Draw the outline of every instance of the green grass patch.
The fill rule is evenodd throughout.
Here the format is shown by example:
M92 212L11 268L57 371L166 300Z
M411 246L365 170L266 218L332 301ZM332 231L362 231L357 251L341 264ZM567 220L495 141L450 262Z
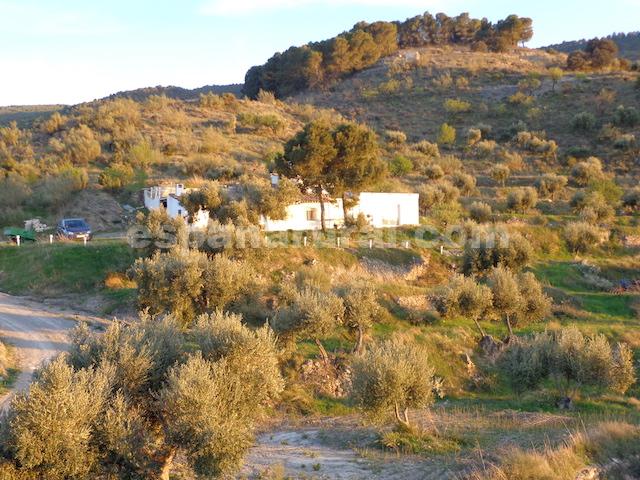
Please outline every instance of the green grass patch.
M59 293L85 293L102 289L105 276L110 272L122 272L132 265L137 255L126 243L113 241L95 241L86 245L70 243L24 245L20 247L12 246L0 246L0 289L11 294L22 294L49 295Z
M460 438L442 435L435 433L421 431L417 429L401 426L399 426L391 431L382 433L379 438L378 443L384 449L393 451L402 454L426 455L453 453L460 451L465 444L464 440Z
M16 368L10 368L6 370L6 375L1 378L0 383L0 395L2 395L9 391L17 378L20 372L20 370Z

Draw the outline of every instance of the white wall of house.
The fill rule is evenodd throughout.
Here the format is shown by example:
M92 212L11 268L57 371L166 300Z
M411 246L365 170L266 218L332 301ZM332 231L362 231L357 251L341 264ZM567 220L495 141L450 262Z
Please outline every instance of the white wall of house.
M317 230L321 230L321 211L319 202L303 202L287 206L287 218L283 220L273 220L266 217L261 218L261 225L266 232L281 232L289 230L298 231ZM342 205L341 199L337 199L334 203L325 202L325 221L327 228L334 228L334 224L340 227L344 224Z
M419 195L416 193L388 193L384 192L378 193L368 192L364 192L359 195L359 203L348 212L355 218L361 213L365 215L371 225L376 228L394 227L415 225L419 225Z
M419 225L419 211L418 194L412 193L373 193L365 192L360 194L358 205L349 210L349 214L355 218L362 212L374 228L382 228L415 225ZM266 232L317 230L321 229L320 210L320 202L305 202L287 206L287 220L273 220L263 217L260 223ZM325 215L327 228L333 228L335 224L340 227L344 225L344 218L341 199L337 199L334 203L325 203Z
M349 210L349 215L355 218L361 213L365 216L371 225L376 228L388 228L413 225L419 225L419 195L415 193L382 193L364 192L359 195L359 203ZM144 201L147 209L154 210L164 207L165 203L168 215L172 218L180 216L190 220L191 228L196 229L205 229L210 221L209 211L201 210L190 218L188 212L180 202L180 196L187 191L180 184L174 187L152 187L144 190ZM266 232L302 231L321 230L321 214L320 203L316 201L306 201L287 206L287 218L282 220L273 220L266 217L261 217L260 224ZM341 198L331 202L325 202L325 220L327 228L342 227L344 223L344 218Z
M181 183L173 187L161 186L151 187L144 190L144 201L145 207L149 210L157 210L166 206L167 214L172 218L182 217L186 220L190 220L190 227L193 229L205 229L209 222L209 211L201 210L190 218L186 209L180 202L179 198L187 191Z

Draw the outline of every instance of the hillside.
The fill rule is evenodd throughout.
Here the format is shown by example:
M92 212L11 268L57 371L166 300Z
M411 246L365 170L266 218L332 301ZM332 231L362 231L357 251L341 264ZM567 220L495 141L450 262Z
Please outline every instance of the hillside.
M604 38L613 40L619 48L620 55L624 58L634 61L640 60L640 32L631 32L627 33L614 33ZM547 49L551 49L566 53L570 53L577 50L583 50L587 44L588 40L584 39L573 41L566 41L559 44L550 45L543 48Z
M446 122L457 130L457 141L448 148L471 163L478 158L468 147L466 137L470 128L483 129L483 138L501 144L512 144L519 131L543 132L545 139L556 141L558 158L561 162L568 156L583 157L591 155L598 156L622 173L629 169L638 169L634 160L637 150L632 144L630 149L616 147L616 139L623 135L640 135L637 122L629 125L620 125L620 106L634 108L638 105L637 74L631 72L585 73L564 72L555 85L549 74L551 68L565 66L565 54L553 54L540 50L521 49L511 53L478 53L463 47L432 48L406 50L344 80L327 89L311 89L292 98L297 102L310 103L325 108L334 108L347 117L373 125L381 135L388 130L398 130L406 133L411 141L437 141L442 123ZM579 113L593 117L593 124L584 130L573 123ZM530 152L515 146L525 156Z
M206 94L211 93L220 95L226 93L230 93L240 97L243 84L231 84L229 85L209 85L194 89L190 89L174 86L161 86L141 88L133 90L118 92L107 97L107 99L126 98L141 102L152 96L165 96L169 98L183 100L197 100L201 94Z
M0 451L0 478L226 478L275 479L292 478L518 480L629 479L640 475L640 152L640 82L638 73L611 63L599 71L570 71L565 53L517 47L531 34L531 20L513 15L501 21L425 14L402 22L361 23L332 39L292 48L250 71L242 99L236 86L184 90L176 87L142 89L75 106L4 110L17 121L0 124L0 229L36 217L53 226L64 215L87 217L97 236L92 242L49 241L50 228L33 244L0 244L0 290L126 319L111 323L106 334L76 329L69 354L44 369L8 425L10 447ZM286 218L288 206L303 198L352 200L362 191L413 192L419 223L399 227L376 229L364 215L324 228L268 233L258 228L260 215ZM187 212L209 211L213 218L205 231L190 232L182 218L169 218L163 209L145 212L141 192L144 187L177 183L196 188L180 199ZM75 423L84 427L88 443L66 450L76 439ZM304 206L308 221L316 221L317 209ZM277 189L269 180L272 170L280 175Z

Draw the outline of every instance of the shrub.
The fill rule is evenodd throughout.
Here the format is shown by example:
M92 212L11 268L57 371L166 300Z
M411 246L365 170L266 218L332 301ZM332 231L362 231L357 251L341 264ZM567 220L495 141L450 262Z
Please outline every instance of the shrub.
M603 242L605 236L605 232L591 224L583 222L572 222L567 224L564 230L564 238L570 251L577 253L585 253L593 247Z
M578 190L570 201L570 205L574 211L582 218L591 223L601 222L610 220L615 214L615 208L609 204L601 193L597 191L593 191L587 192Z
M457 201L460 194L459 190L452 184L445 180L443 180L437 183L425 185L418 188L420 211L424 214L435 206L446 204Z
M509 103L513 105L528 106L532 105L535 101L533 97L524 93L524 92L519 91L514 94L509 96L507 100Z
M465 113L471 111L471 103L458 99L447 99L444 103L444 107L447 112L454 114Z
M223 153L229 150L229 142L226 136L218 130L212 127L208 127L202 132L201 143L199 151L202 153Z
M429 157L436 158L440 158L440 153L437 144L426 141L428 140L423 140L413 145L413 149L418 151Z
M571 178L576 185L583 187L587 185L592 181L604 178L604 174L602 169L602 165L599 159L595 157L589 157L587 160L577 163L573 168L571 172Z
M503 164L499 164L492 167L489 173L492 179L498 183L504 188L505 184L511 173L510 169L507 165Z
M536 187L539 193L542 197L554 199L556 195L566 187L568 179L564 176L551 173L549 174L545 174L536 180Z
M545 332L514 342L505 349L498 363L507 375L513 386L521 390L535 388L548 377L554 378L562 394L566 396L572 387L592 386L621 393L625 393L635 381L633 362L626 345L618 344L613 347L602 334L591 337L584 336L576 327L569 327L553 333Z
M572 125L575 130L586 132L590 131L594 129L596 125L596 119L594 115L588 112L582 112L575 115L572 120Z
M483 223L487 222L491 219L492 213L491 206L483 202L479 202L477 201L472 203L469 207L469 213L471 218L475 221L479 223Z
M405 133L401 131L391 130L387 130L384 135L387 142L391 145L398 147L405 144L407 140L407 137Z
M63 116L58 112L54 112L43 124L43 130L50 135L58 132L62 130L67 121L67 118Z
M116 190L121 189L130 183L134 177L134 172L131 166L123 164L114 164L101 172L99 176L99 184L110 190Z
M622 198L622 205L626 208L631 210L635 212L640 210L640 187L635 187L625 192Z
M517 188L510 191L507 197L507 210L524 213L536 206L538 199L537 193L535 189L531 187L524 187L522 188Z
M390 173L394 176L401 176L405 175L409 173L413 170L413 165L412 161L408 158L402 155L397 154L390 162L389 165L389 169Z
M615 125L622 127L633 127L640 124L640 112L633 107L627 107L620 105L615 109L613 121Z
M445 173L441 166L436 164L429 164L424 167L423 172L426 177L431 180L438 180L444 177Z
M475 145L475 152L478 157L482 158L486 158L493 154L497 147L497 143L492 140L482 140Z
M440 131L437 142L440 145L449 145L449 146L454 144L456 140L456 129L446 123L445 123L440 126Z
M135 168L146 169L152 165L162 162L163 157L162 153L158 150L154 148L150 142L145 140L145 141L140 142L130 148L126 156L127 163L128 163Z
M242 113L237 116L238 122L243 126L256 129L256 130L269 132L275 135L278 135L284 132L286 125L281 116L274 114L264 114Z
M629 150L634 147L636 143L636 137L632 134L625 134L617 137L614 141L613 145L615 149L622 150Z
M159 251L168 251L177 247L186 247L188 244L188 237L189 235L187 225L182 217L171 218L165 209L151 210L147 215L139 213L136 218L136 222L140 229L140 238L145 246L144 248L148 256Z
M64 141L66 155L74 164L85 165L94 160L101 154L101 149L100 144L95 138L93 131L87 125L79 125L67 134Z
M469 195L475 191L476 183L476 179L474 176L460 172L457 172L451 175L451 180L454 186L460 190L463 195Z
M86 170L73 167L61 169L56 175L47 176L37 183L33 188L33 195L28 202L35 207L51 209L58 208L65 204L71 197L74 193L87 187L88 177Z
M515 141L518 146L532 153L538 154L546 158L555 158L558 146L555 141L546 139L544 133L545 132L537 132L519 131L516 135Z
M356 359L353 364L353 394L355 402L374 420L381 420L393 413L399 425L410 426L408 412L410 408L425 408L433 404L436 395L441 395L441 381L434 376L434 370L425 350L417 345L394 339L370 347L363 356Z
M482 140L482 133L480 129L476 128L470 128L467 133L467 146L471 146L475 145Z

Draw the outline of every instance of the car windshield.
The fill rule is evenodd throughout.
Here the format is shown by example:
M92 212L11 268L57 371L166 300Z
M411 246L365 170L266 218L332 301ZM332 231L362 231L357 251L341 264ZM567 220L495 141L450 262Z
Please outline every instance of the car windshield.
M66 220L64 223L67 228L88 228L88 225L82 220Z

